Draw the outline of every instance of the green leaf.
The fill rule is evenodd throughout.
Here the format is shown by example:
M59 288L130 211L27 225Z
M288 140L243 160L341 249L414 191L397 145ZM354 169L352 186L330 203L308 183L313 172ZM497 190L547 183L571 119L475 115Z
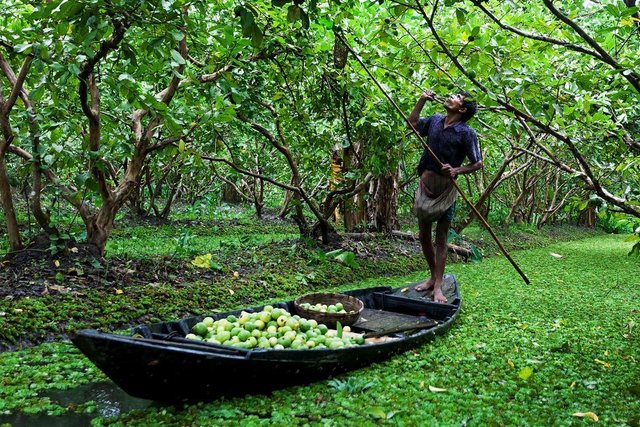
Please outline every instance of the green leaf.
M131 82L135 82L135 79L130 74L126 73L122 73L118 76L118 80L121 81L126 80Z
M14 51L17 53L22 53L26 51L32 47L32 43L24 43L14 46Z
M74 178L75 183L78 187L83 186L90 177L90 172L86 171L82 173L78 173Z
M374 406L369 408L368 413L372 416L376 418L382 419L386 419L386 414L382 408L380 407Z
M90 262L93 268L100 270L104 268L103 267L99 260L95 258L92 258Z
M253 26L252 37L252 46L256 48L259 48L262 44L264 37L262 30L256 25Z
M240 16L242 31L243 36L248 37L252 35L255 24L255 19L252 13L247 9L243 7L240 7Z
M300 19L302 10L299 6L295 5L291 5L288 9L287 20L292 23L299 19Z
M409 7L402 5L396 5L398 6L394 6L392 10L394 16L399 17L403 15Z
M78 76L80 73L81 72L79 67L74 63L73 63L68 66L68 69L72 75Z
M533 368L528 366L528 367L523 368L518 374L518 377L524 380L527 380L532 376L533 372Z
M329 257L335 257L340 254L344 252L344 250L342 249L339 249L325 253L326 256Z
M291 1L289 0L272 0L272 5L277 7L281 7L287 4L291 3Z
M171 30L170 33L172 37L175 41L180 41L184 38L184 34L180 31L178 30Z
M481 252L478 247L472 244L470 249L471 251L471 255L470 260L473 262L481 262L483 257Z
M356 257L354 253L352 252L343 252L335 257L335 259L351 268L355 268L354 269L359 267L358 263L356 261Z
M186 63L185 59L182 56L179 52L174 49L173 48L170 52L172 58L178 65L182 65Z
M614 5L613 4L609 4L605 6L605 8L609 14L615 17L619 17L621 16L620 9Z
M196 256L191 262L192 265L199 268L207 269L211 268L212 259L212 255L211 253L207 253L207 254Z
M464 25L466 22L466 13L467 13L464 9L458 8L456 8L456 18L459 25Z
M162 0L161 5L162 3L162 8L167 11L169 11L172 9L174 1L172 0Z

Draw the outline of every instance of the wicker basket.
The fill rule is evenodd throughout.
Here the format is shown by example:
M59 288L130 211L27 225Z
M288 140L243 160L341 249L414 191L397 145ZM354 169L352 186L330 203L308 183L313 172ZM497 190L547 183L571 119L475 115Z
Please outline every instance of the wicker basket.
M294 304L297 314L304 318L317 320L316 321L325 325L330 328L335 328L338 321L344 326L349 326L355 323L358 319L364 307L363 301L348 295L337 293L315 293L302 296L295 300ZM335 313L321 312L305 309L300 305L304 303L333 305L339 302L343 304L343 307L346 313Z

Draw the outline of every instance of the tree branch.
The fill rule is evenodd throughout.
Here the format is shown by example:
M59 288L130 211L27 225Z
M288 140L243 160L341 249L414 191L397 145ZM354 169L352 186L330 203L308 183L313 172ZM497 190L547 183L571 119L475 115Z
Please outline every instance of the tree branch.
M43 172L47 178L55 187L59 189L62 196L65 200L75 207L83 219L88 218L91 214L89 206L78 197L78 190L74 187L61 184L60 179L49 169L44 169ZM27 161L33 161L33 156L25 150L16 146L9 146L8 151L22 158Z
M572 20L555 8L553 4L553 0L544 0L542 1L555 17L569 26L599 54L602 61L609 65L625 78L639 93L640 91L640 77L635 71L625 68L620 64L616 60L579 26Z
M3 106L4 110L4 114L8 115L13 107L23 89L23 86L31 64L33 59L33 55L26 56L17 77L12 76L13 73L9 65L0 52L0 66L11 83L12 86L10 94L7 100L5 101Z
M503 100L498 97L494 97L495 101L518 118L533 124L539 129L544 132L551 135L566 145L571 153L593 185L594 189L599 195L633 216L640 217L640 209L637 209L628 204L622 199L615 196L602 187L596 178L589 164L575 145L571 138L561 133L557 130L515 107L507 101ZM481 83L464 68L457 58L446 45L437 32L433 23L433 18L437 8L437 1L434 6L430 18L426 13L424 9L420 5L420 1L416 0L419 10L437 42L443 51L460 71L477 87L486 94L490 95L489 89ZM545 4L550 0L544 0Z
M582 46L563 40L531 33L524 31L512 26L505 24L485 7L481 1L475 0L474 4L479 8L493 21L501 28L526 38L540 41L555 45L561 46L577 52L586 54L602 61L604 58L596 51L587 49Z
M281 183L269 177L248 171L243 169L226 159L207 156L199 156L204 160L212 161L217 162L221 162L226 164L238 172L244 175L250 176L256 178L269 182L276 186L299 194L301 190L297 187Z

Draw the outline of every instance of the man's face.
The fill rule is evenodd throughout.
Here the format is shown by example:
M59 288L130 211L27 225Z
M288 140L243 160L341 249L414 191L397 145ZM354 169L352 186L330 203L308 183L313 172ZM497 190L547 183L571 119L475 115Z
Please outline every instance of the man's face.
M444 105L447 110L458 112L464 112L465 109L464 104L465 96L461 94L453 94L445 101ZM462 109L464 111L459 111Z

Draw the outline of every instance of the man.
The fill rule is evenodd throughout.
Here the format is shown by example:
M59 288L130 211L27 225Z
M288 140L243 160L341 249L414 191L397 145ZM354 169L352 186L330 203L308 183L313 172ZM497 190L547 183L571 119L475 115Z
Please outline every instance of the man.
M419 291L428 291L433 289L433 301L446 304L447 300L442 291L442 284L447 254L447 236L455 211L455 199L457 195L453 182L457 175L471 173L483 167L482 159L475 131L466 122L476 114L476 105L467 93L454 94L443 103L447 115L436 114L425 118L418 118L427 100L435 101L435 92L425 91L420 97L408 119L409 127L415 128L420 135L427 138L428 145L442 163L441 168L425 149L418 166L419 186L416 196L416 212L419 222L419 235L422 249L430 270L430 278L414 288ZM435 251L432 242L432 222L436 222ZM461 166L466 156L470 163L466 166Z

